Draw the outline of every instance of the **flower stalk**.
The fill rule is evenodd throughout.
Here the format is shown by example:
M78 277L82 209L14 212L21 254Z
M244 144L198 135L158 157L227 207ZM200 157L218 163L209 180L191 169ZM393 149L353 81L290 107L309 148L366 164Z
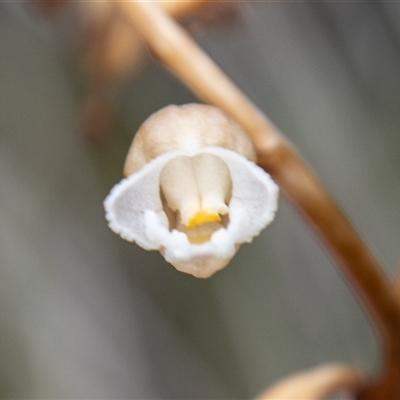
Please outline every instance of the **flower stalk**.
M377 378L368 384L360 391L359 398L364 400L383 399L400 399L400 305L392 286L383 272L379 263L347 218L320 183L315 175L297 153L292 146L268 119L233 83L210 58L197 45L184 30L154 3L130 1L118 3L121 11L143 37L156 57L203 100L220 108L230 115L242 126L252 139L257 151L259 165L267 171L322 239L362 301L379 333L383 348L383 363L381 371Z

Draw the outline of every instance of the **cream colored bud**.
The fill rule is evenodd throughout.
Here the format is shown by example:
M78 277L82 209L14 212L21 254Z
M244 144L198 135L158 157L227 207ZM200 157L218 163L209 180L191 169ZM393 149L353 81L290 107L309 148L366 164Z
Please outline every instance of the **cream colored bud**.
M182 106L168 106L152 115L143 123L135 137L127 157L124 172L128 177L114 187L105 201L106 216L112 229L127 240L134 241L145 249L158 249L165 259L181 271L203 278L209 277L228 263L243 242L249 242L273 219L277 206L278 188L267 173L254 164L255 152L251 141L239 125L217 108L199 104L191 104Z
M196 150L201 147L213 146L220 147L230 150L242 155L251 161L256 161L256 153L250 138L236 122L216 107L200 104L187 104L182 106L172 105L168 106L151 115L140 127L132 143L127 156L124 169L124 175L128 176L137 171L151 160L160 155L177 149L191 151Z

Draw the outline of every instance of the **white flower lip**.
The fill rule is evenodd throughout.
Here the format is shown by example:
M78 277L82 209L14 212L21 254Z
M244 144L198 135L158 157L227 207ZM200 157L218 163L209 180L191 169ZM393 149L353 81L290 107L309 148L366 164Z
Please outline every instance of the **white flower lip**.
M208 277L225 266L236 252L241 243L250 242L267 225L273 220L277 208L278 198L278 188L269 175L251 161L231 150L213 146L208 146L190 150L174 150L163 153L146 164L140 169L115 185L104 202L106 217L112 230L128 241L135 242L140 246L148 250L159 250L167 260L179 270L203 278ZM202 153L211 154L220 158L228 167L232 183L232 190L229 205L229 221L227 225L213 232L209 240L202 243L191 243L185 233L174 229L170 230L168 219L164 211L160 191L160 176L165 164L179 156L193 157Z

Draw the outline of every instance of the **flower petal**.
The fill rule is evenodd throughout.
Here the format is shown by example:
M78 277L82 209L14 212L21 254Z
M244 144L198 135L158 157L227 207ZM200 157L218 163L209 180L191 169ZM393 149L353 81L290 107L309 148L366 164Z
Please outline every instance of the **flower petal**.
M199 277L207 277L225 266L236 252L239 244L252 241L253 237L258 235L263 228L273 220L277 208L278 188L267 173L255 164L244 157L230 150L217 147L203 147L193 151L181 150L167 152L155 158L138 171L123 180L114 187L104 202L107 220L111 229L127 240L134 241L144 249L159 249L167 261L173 264L177 269ZM227 226L214 232L208 241L198 244L191 243L185 234L176 230L170 231L160 196L160 177L163 167L170 161L180 156L194 157L202 154L218 156L229 169L232 185L229 207L229 221Z

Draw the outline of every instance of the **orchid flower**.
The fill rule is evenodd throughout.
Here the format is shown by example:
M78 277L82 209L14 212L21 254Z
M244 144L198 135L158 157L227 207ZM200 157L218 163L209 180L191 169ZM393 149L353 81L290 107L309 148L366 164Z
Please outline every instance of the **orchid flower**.
M166 260L178 270L202 278L207 278L227 265L242 243L251 241L267 225L273 220L277 208L278 188L269 175L254 163L256 156L251 140L237 123L217 108L200 104L189 104L181 106L168 106L151 115L141 126L134 139L126 160L124 171L126 178L114 186L104 202L108 222L111 229L125 239L136 243L147 250L159 250Z

